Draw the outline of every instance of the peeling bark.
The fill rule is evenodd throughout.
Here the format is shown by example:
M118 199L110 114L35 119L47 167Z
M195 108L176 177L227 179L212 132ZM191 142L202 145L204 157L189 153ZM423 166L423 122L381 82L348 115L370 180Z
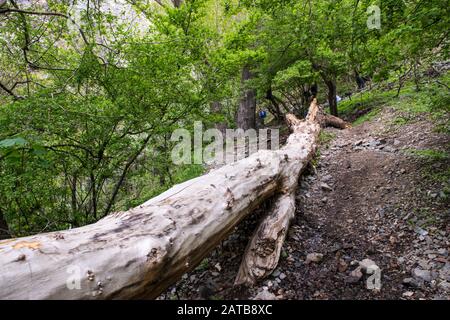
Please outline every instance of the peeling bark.
M282 247L291 222L295 215L295 192L300 175L314 156L317 147L320 128L331 125L342 129L348 127L348 124L336 117L325 114L317 103L315 98L310 107L308 115L305 121L301 121L291 115L287 115L287 122L294 132L290 137L284 150L292 150L296 148L302 148L305 152L303 156L290 165L282 182L280 194L268 213L262 220L253 235L247 247L237 276L235 280L235 285L246 284L254 284L270 275L276 268L279 260ZM303 144L298 140L300 132L311 132L307 137L302 136Z
M275 226L280 231L272 250L277 257L295 208L292 196L300 174L314 154L321 125L315 120L320 110L314 102L309 116L304 122L291 115L286 116L293 132L286 146L276 151L262 150L243 160L210 172L206 175L183 183L131 210L112 214L94 224L75 229L38 235L29 237L0 241L0 299L109 299L156 298L185 273L193 269L224 239L234 230L235 226L266 200L277 194L282 194L272 210L273 222L269 221L264 225ZM267 255L266 259L271 267L278 261Z

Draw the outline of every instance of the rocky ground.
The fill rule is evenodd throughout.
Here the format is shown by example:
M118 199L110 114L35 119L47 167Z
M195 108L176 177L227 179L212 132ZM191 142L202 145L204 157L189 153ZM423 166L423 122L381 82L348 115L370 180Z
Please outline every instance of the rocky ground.
M160 297L161 299L448 299L450 295L449 224L450 209L447 189L450 182L442 179L441 173L450 170L449 160L422 158L410 152L411 149L426 150L431 149L449 152L450 142L448 135L435 132L433 123L424 116L418 116L407 124L397 125L394 120L401 115L398 111L387 107L375 118L358 126L344 130L326 129L326 136L334 138L321 146L320 154L300 183L297 194L297 213L284 246L279 265L270 278L252 288L232 286L246 245L268 203L263 205L255 214L239 226L233 234L226 240L194 271L184 276L182 280Z

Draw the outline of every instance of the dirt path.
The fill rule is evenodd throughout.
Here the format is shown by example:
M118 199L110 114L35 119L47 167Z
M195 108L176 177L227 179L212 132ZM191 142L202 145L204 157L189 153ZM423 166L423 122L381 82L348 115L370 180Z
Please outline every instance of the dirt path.
M356 299L379 298L387 299L398 298L442 298L447 296L450 266L448 259L448 206L434 195L440 187L422 178L424 163L406 152L409 148L431 149L448 144L444 136L433 133L433 126L423 118L406 126L398 127L391 125L394 114L394 110L386 110L379 117L358 127L343 131L331 130L336 136L328 148L322 148L317 174L306 178L299 190L299 214L286 246L295 260L303 260L303 265L286 274L287 282L292 284L292 299ZM358 262L369 258L378 265L382 272L381 282L382 288L379 292L368 290L366 284L367 276L351 272L357 268ZM318 253L324 256L320 263L305 263L306 253ZM290 270L287 259L280 265L280 269ZM426 210L426 217L421 216L421 208Z
M235 288L231 286L247 242L258 221L258 214L244 223L198 268L160 298L167 299L183 298L188 299L210 298L217 299L381 299L445 299L449 297L450 284L449 239L449 203L442 184L422 177L427 172L441 172L450 169L448 160L431 163L411 155L406 151L410 149L440 149L449 147L448 136L433 132L434 126L426 119L418 117L414 122L399 127L393 124L393 119L398 115L394 110L386 108L378 117L357 127L341 131L327 128L326 133L336 136L327 146L323 145L315 168L303 178L298 190L296 219L290 230L279 266L269 279L252 288ZM369 258L381 271L381 290L369 290L367 286L368 275L358 271L359 262ZM259 213L263 213L265 208L260 208Z

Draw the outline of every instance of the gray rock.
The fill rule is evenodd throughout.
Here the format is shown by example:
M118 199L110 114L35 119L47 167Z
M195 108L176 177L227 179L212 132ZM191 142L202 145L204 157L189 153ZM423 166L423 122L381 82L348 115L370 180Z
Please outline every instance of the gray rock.
M413 278L405 278L404 280L403 278L402 284L409 287L413 287L418 288L420 287L420 283L416 280Z
M354 282L356 282L360 280L363 276L362 269L361 267L358 267L350 273L350 278L354 280Z
M317 253L311 253L307 255L305 263L308 264L312 262L317 263L321 262L323 259L323 254Z
M320 185L323 190L325 191L329 191L330 192L334 190L328 185L329 184L323 183Z
M359 262L359 265L363 271L365 271L370 268L375 269L379 269L375 262L369 259L364 259L363 261Z
M338 243L335 244L331 247L329 251L333 253L338 251L342 249L342 246Z
M277 300L277 298L273 293L269 292L267 288L265 288L255 296L254 300Z
M304 181L302 181L301 184L301 188L303 189L307 189L311 186L310 185L308 182Z
M428 260L422 259L421 259L418 261L418 265L421 269L426 270L430 270L431 267Z
M273 277L277 277L282 273L278 270L275 270L272 274Z
M432 300L439 301L447 301L450 299L447 296L435 295Z
M398 150L390 146L385 146L383 150L386 152L393 153L394 153Z
M279 279L282 280L283 280L287 277L286 274L282 273L279 275Z
M409 291L405 292L401 295L404 297L411 297L415 294L413 293L415 292Z
M446 281L441 281L443 282L440 282L438 286L440 287L438 288L440 288L447 292L450 292L450 283Z
M439 276L440 278L445 280L450 281L450 263L446 263L439 271Z
M374 139L371 140L366 143L366 147L367 146L371 148L374 148L381 145L381 142L376 140L372 140Z
M343 259L341 259L343 258L339 259L338 267L338 271L342 273L347 271L348 267L348 266L347 262Z
M419 234L419 235L424 237L428 235L428 232L425 230L419 227L417 227L413 230L418 234Z
M418 279L422 280L426 282L431 282L432 279L431 272L427 270L423 270L419 268L415 268L412 273L415 278Z

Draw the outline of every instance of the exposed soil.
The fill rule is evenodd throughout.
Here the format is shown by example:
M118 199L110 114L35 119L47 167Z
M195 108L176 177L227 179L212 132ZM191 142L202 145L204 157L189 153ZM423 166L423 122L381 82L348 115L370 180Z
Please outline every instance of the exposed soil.
M232 286L246 245L268 203L263 205L253 216L248 219L194 271L184 276L180 282L162 295L160 299L381 299L446 299L450 297L449 225L450 209L447 193L442 190L450 183L429 178L429 173L447 172L450 167L449 158L438 161L420 158L410 153L410 149L431 149L449 152L450 140L448 135L435 132L433 122L421 115L406 125L398 126L393 123L399 112L386 107L376 118L359 126L345 130L325 129L336 137L327 145L322 146L316 163L302 179L297 192L297 213L284 246L279 265L270 278L252 288ZM363 259L370 259L381 271L381 290L367 289L368 274L353 272Z

